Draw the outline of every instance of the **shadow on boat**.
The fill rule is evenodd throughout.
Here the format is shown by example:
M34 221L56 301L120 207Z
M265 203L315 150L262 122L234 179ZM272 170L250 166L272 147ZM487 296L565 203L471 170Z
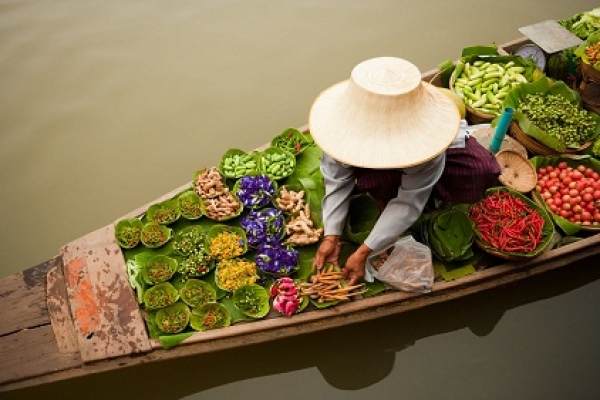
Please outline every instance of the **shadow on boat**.
M600 279L600 268L596 268L597 260L591 257L575 264L518 282L443 303L376 320L256 345L160 362L145 364L90 376L28 388L6 393L9 398L29 399L34 398L80 398L83 393L86 400L147 398L176 399L245 380L287 373L316 367L329 385L342 390L358 390L372 385L384 379L392 371L397 353L411 346L421 339L467 328L476 336L485 336L491 333L506 312L512 309L570 292Z

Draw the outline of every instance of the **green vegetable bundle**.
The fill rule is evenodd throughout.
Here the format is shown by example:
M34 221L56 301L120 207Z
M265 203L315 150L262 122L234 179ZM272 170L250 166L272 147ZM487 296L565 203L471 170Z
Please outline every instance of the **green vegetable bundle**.
M544 145L558 152L563 152L568 148L578 148L583 144L594 140L600 132L600 116L582 109L579 95L568 87L564 82L551 82L545 77L541 77L534 82L522 84L510 91L504 102L504 107L512 107L515 111L513 115L513 119L525 133ZM552 102L537 103L540 98L551 98L559 100Z
M427 215L421 226L421 235L423 240L431 249L434 256L443 262L456 262L466 260L474 256L472 248L473 240L473 226L465 211L458 208L453 208L433 212Z
M495 116L501 114L503 100L511 90L521 84L532 81L537 75L533 75L537 68L529 61L517 56L487 56L470 55L462 58L457 64L451 79L453 90L462 98L465 105L478 112Z
M573 15L569 18L558 20L557 22L571 32L583 40L586 40L587 38L595 33L600 32L600 8L595 8L595 9Z

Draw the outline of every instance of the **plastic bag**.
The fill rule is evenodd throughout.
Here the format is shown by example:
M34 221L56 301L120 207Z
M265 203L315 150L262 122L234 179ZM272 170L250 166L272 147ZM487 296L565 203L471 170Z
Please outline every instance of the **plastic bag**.
M366 264L366 279L371 281L371 277L379 280L385 283L389 287L408 292L414 292L427 293L431 291L434 279L434 271L432 261L432 254L430 248L419 242L409 235L401 238L388 248L369 257ZM374 265L380 257L388 255L383 263L377 270Z

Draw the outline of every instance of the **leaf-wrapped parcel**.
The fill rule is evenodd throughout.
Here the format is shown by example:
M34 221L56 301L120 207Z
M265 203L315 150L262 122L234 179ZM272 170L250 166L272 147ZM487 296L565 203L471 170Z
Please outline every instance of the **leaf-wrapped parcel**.
M458 209L451 209L433 213L426 222L422 225L424 242L431 248L433 254L443 262L451 262L464 260L473 256L472 246L474 237L473 230L473 226L465 211Z

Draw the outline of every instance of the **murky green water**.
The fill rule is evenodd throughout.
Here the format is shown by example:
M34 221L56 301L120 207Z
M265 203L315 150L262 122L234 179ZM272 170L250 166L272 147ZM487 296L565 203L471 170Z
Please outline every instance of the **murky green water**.
M231 147L256 148L287 127L304 125L312 101L321 90L347 77L354 64L375 56L390 55L408 58L424 71L436 67L442 60L458 58L463 47L479 44L502 43L520 36L518 27L544 20L562 18L599 5L593 1L416 2L412 1L272 1L130 2L33 1L0 1L0 253L2 257L0 277L11 275L54 256L61 245L115 220L126 213L189 181L197 169L215 164L223 152ZM366 397L420 399L440 398L481 399L595 398L600 388L596 375L600 362L598 311L600 282L591 260L577 267L523 284L401 316L266 345L157 365L152 365L11 393L13 398L163 398L350 399Z

